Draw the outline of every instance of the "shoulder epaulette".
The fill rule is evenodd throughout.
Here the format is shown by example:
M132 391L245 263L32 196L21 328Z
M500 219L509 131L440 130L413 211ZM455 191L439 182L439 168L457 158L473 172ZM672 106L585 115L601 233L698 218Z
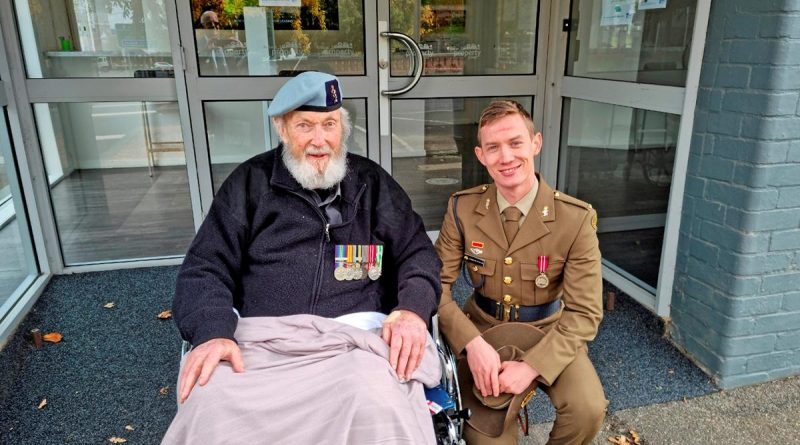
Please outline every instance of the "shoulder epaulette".
M484 192L488 189L489 185L485 184L481 185L467 189L455 192L450 196L456 196L472 194L480 194Z
M567 203L589 210L593 208L592 205L581 200L568 195L558 191L554 191L554 197L558 200Z

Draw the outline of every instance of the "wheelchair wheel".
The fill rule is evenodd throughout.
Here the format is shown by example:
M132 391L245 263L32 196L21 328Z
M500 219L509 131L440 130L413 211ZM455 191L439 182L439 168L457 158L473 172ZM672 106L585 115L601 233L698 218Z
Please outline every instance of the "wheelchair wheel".
M438 445L464 445L463 434L464 423L469 417L469 412L463 408L457 373L457 363L456 356L438 330L438 318L433 324L433 337L436 343L442 371L442 375L439 387L444 391L452 403L448 404L444 409L432 416Z

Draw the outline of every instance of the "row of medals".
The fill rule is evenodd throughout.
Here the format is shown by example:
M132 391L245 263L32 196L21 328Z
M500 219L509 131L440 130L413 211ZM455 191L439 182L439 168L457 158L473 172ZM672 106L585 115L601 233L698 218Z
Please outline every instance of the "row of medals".
M367 277L374 281L380 277L381 273L381 268L373 265L374 266L368 268L362 267L360 264L356 265L350 264L349 267L341 266L337 266L334 271L334 277L339 281L361 280Z

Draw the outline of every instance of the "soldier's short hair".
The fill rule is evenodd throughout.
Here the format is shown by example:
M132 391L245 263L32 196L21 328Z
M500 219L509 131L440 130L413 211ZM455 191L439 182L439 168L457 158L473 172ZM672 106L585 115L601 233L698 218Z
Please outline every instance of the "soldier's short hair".
M482 111L480 118L478 132L478 144L480 147L480 129L507 116L518 114L522 116L532 138L535 134L535 127L531 116L525 108L520 103L513 100L498 100L493 102Z

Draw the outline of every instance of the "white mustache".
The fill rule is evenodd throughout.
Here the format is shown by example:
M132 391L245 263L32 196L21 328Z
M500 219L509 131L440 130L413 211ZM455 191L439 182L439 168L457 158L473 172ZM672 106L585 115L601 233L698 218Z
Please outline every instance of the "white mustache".
M307 155L331 155L333 150L329 148L331 147L321 147L319 148L308 148L303 152Z

